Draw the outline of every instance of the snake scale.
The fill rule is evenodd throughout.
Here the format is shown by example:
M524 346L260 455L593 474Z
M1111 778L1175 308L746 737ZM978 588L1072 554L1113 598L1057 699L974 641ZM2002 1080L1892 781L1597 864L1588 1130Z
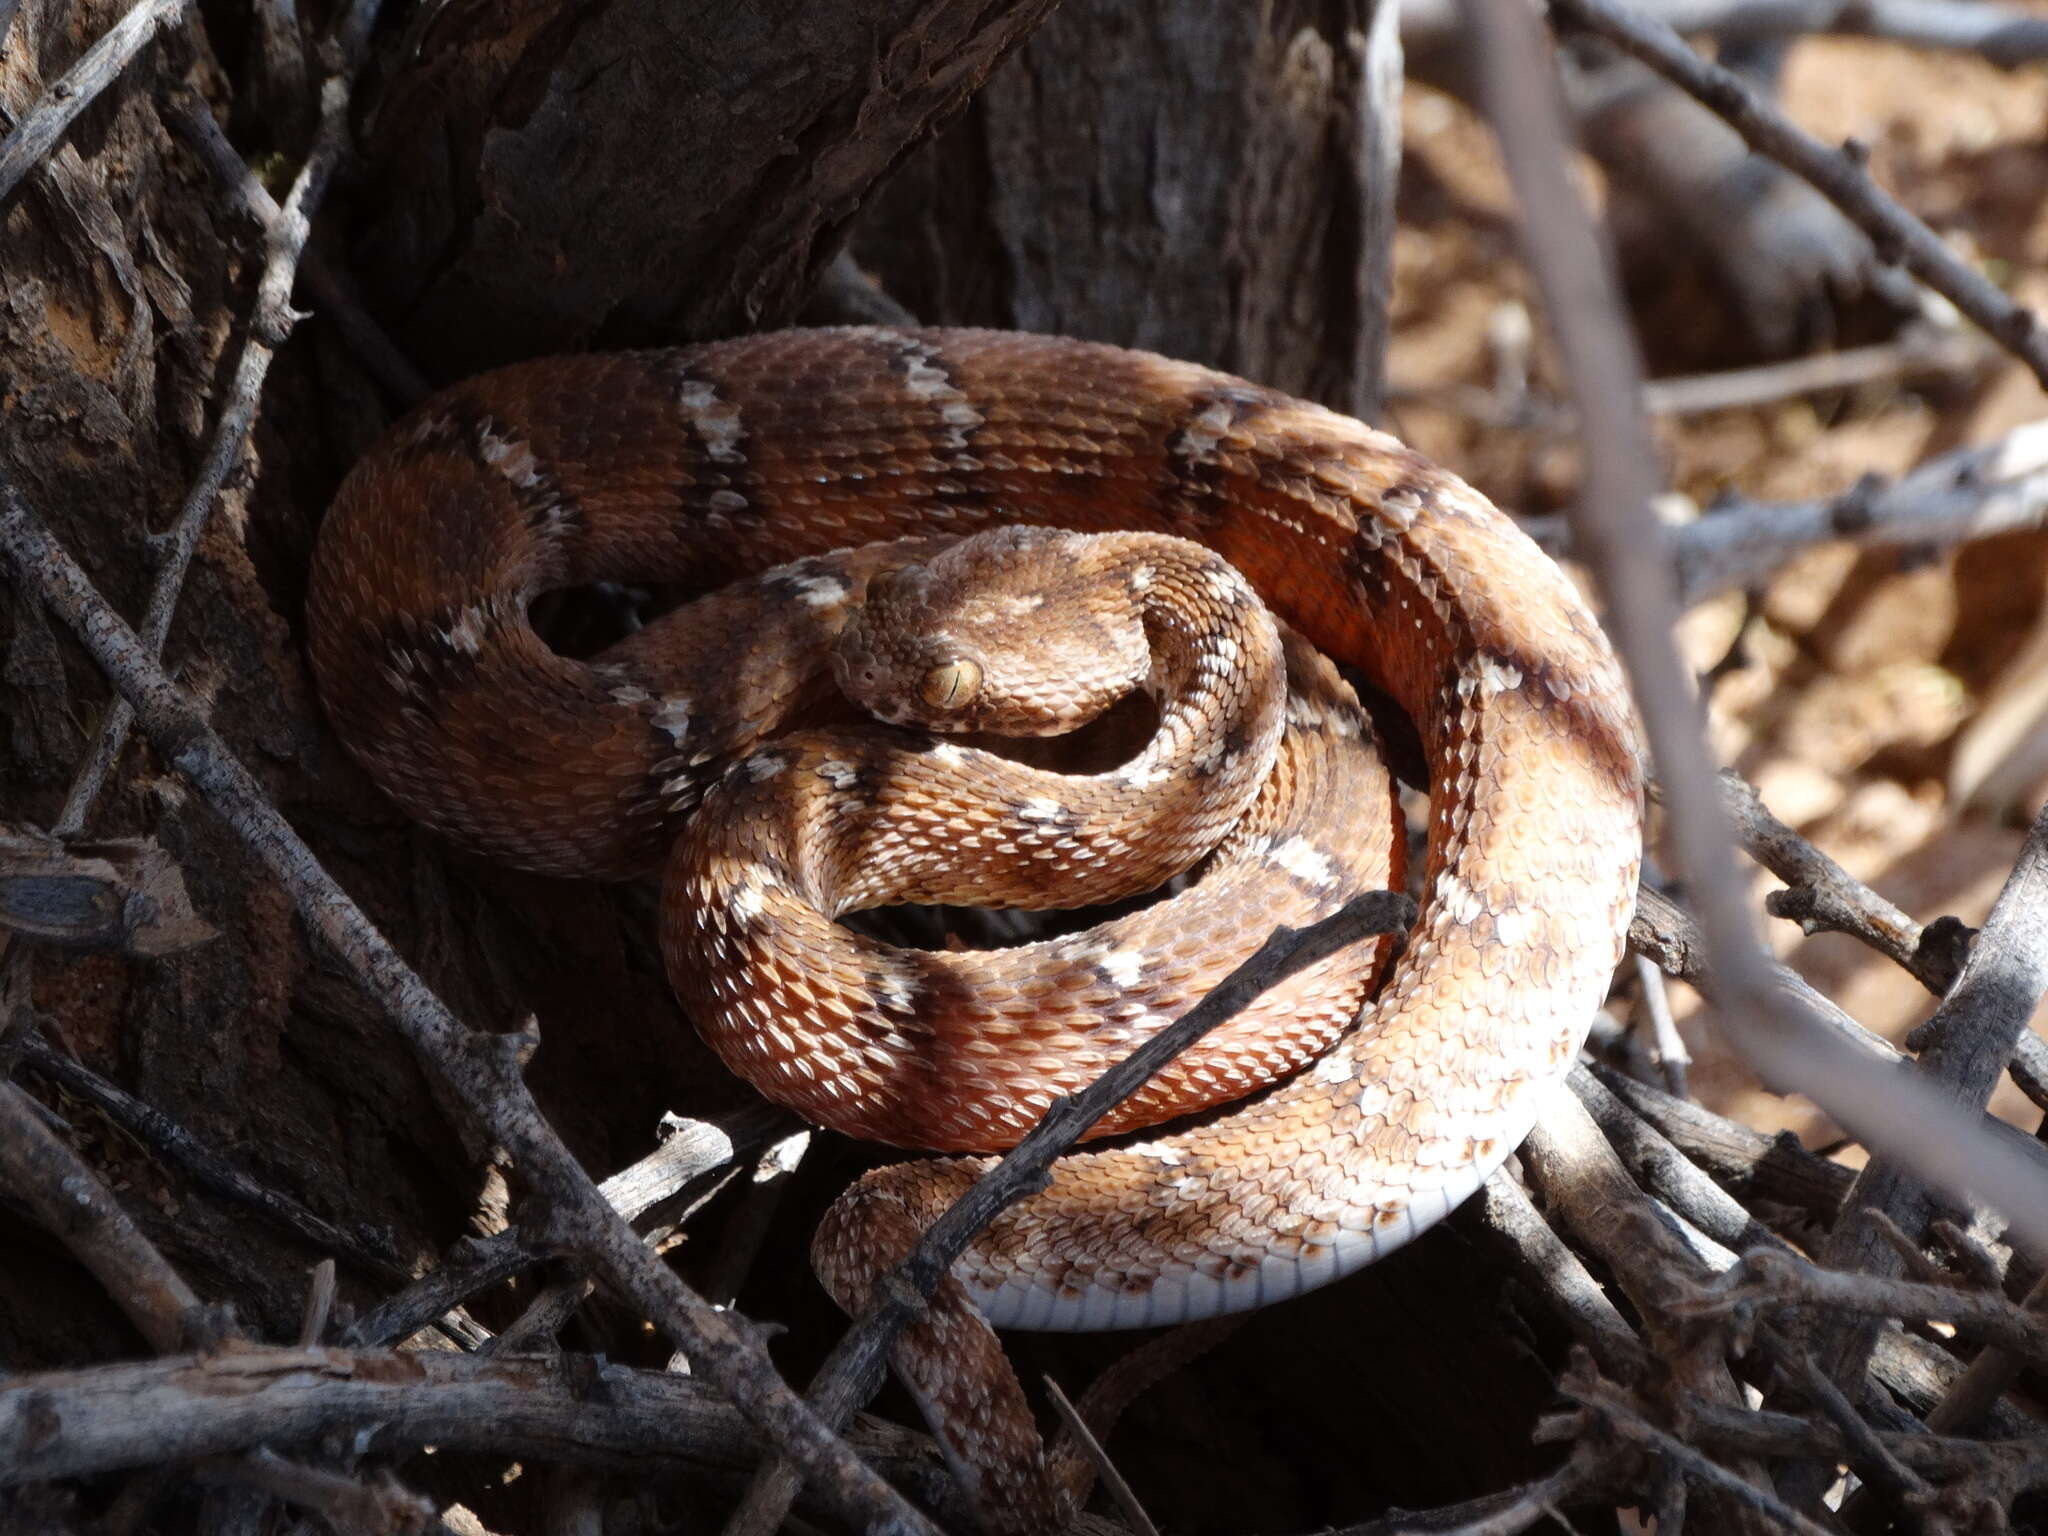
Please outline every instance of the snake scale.
M687 816L734 764L788 764L759 743L765 723L823 709L819 678L765 674L752 647L817 642L872 572L831 553L886 540L975 534L1005 524L1168 533L1220 554L1295 633L1390 696L1416 725L1431 784L1421 918L1378 993L1312 1064L1250 1101L1187 1127L1062 1159L1050 1188L999 1217L955 1267L929 1316L905 1335L896 1363L992 1525L1034 1530L1065 1517L1079 1478L1048 1460L990 1328L1135 1328L1246 1310L1325 1284L1402 1244L1459 1204L1511 1153L1573 1058L1620 953L1640 859L1642 780L1635 730L1617 664L1584 603L1556 567L1475 491L1390 437L1322 408L1189 363L1060 338L961 330L851 329L779 332L683 349L545 360L460 384L403 421L350 475L324 525L309 587L309 646L325 703L342 739L407 811L467 847L540 872L611 879L655 869ZM858 1309L870 1283L987 1164L966 1157L905 1163L869 1174L832 1208L813 1245L820 1276L841 1305ZM526 622L540 593L602 581L716 586L774 573L653 640L577 663L549 651ZM1158 956L1124 945L1091 956L1120 983L1142 989ZM892 1122L881 1133L914 1145L973 1145ZM1279 917L1250 905L1227 920L1255 940ZM863 974L869 987L914 993L922 980ZM684 687L656 665L678 654L697 668ZM1302 874L1300 840L1266 849Z

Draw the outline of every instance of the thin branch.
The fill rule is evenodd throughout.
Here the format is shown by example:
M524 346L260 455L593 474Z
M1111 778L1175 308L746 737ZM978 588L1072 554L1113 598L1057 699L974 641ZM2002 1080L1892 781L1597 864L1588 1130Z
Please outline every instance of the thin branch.
M1986 1346L1950 1387L1926 1418L1930 1431L1965 1434L1974 1431L1982 1417L2017 1378L2025 1363L2011 1352L1995 1346ZM2032 1286L2021 1307L2048 1324L2048 1274Z
M161 655L193 555L218 494L243 454L275 349L283 344L298 316L289 305L296 269L310 232L311 218L348 143L351 67L357 53L344 53L348 64L322 86L320 126L307 159L269 231L268 254L256 290L249 331L204 462L172 528L156 542L160 564L139 631L151 657ZM80 830L131 730L134 713L124 699L117 699L100 729L52 830L67 837ZM354 0L340 30L344 36L366 37L382 0Z
M1135 1536L1161 1536L1158 1530L1127 1481L1109 1457L1087 1422L1055 1380L1047 1376L1044 1381L1047 1396L1063 1426L1093 1468L1096 1476L1123 1514Z
M0 207L4 207L24 177L57 145L73 121L117 78L129 62L159 33L179 23L191 0L142 0L89 47L77 62L24 113L13 132L0 142Z
M467 1299L505 1282L542 1260L540 1249L517 1225L487 1237L463 1239L443 1253L440 1263L357 1319L342 1332L340 1343L369 1348L397 1343L444 1316ZM787 1132L788 1114L767 1105L751 1105L719 1121L681 1121L652 1153L601 1182L599 1192L626 1220L636 1220L698 1180Z
M164 1112L124 1091L55 1048L36 1032L26 1032L21 1043L21 1059L30 1069L76 1097L85 1100L206 1189L244 1205L316 1249L341 1256L365 1272L389 1281L404 1281L411 1272L397 1261L385 1234L348 1231L287 1196L259 1182Z
M1821 34L1874 37L1922 47L1977 54L2000 68L2014 69L2048 57L2048 18L1989 0L1640 0L1640 9L1684 34L1710 34L1720 41L1776 39ZM1401 15L1403 41L1418 49L1447 46L1456 40L1457 12L1454 0L1402 0Z
M29 1096L12 1083L0 1081L0 1185L25 1204L92 1274L154 1349L161 1353L182 1347L201 1305L199 1298L160 1254L76 1153L46 1126Z
M1758 1249L1746 1255L1739 1266L1701 1288L1683 1308L1695 1316L1709 1316L1753 1306L1799 1305L1827 1313L1873 1318L1913 1318L1946 1323L2019 1354L2037 1364L2048 1364L2048 1319L1989 1290L1822 1268L1792 1254Z
M1944 547L2009 531L2038 528L2048 521L2048 420L2023 425L1989 444L1958 449L1932 458L1889 485L1872 476L1838 496L1809 501L1765 502L1738 496L1727 498L1670 535L1679 565L1680 602L1687 607L1722 592L1759 585L1799 554L1824 543L1846 540L1865 546ZM1547 551L1560 558L1573 554L1569 517L1555 514L1523 519L1522 526Z
M1879 188L1863 167L1867 152L1857 145L1833 150L1804 132L1755 92L1737 74L1699 56L1668 24L1612 0L1549 0L1553 22L1581 28L1608 40L1681 88L1730 124L1753 149L1807 181L1870 237L1881 261L1904 266L2020 359L2048 386L2048 335L2032 312L2012 300L1955 254L1929 227Z
M755 1342L742 1336L643 1245L634 1230L608 1205L534 1103L520 1070L534 1043L532 1035L472 1036L409 966L326 871L213 729L198 705L168 677L28 507L11 481L0 480L0 541L24 593L38 598L73 631L132 706L160 756L193 785L278 879L310 931L379 1005L450 1095L509 1152L559 1230L558 1236L659 1326L784 1451L798 1457L837 1510L848 1518L928 1532L929 1523L878 1477L785 1386Z
M1944 927L1930 943L1929 932L1906 913L1849 874L1836 861L1770 813L1754 786L1731 772L1723 772L1720 782L1743 849L1789 886L1787 891L1774 893L1768 904L1772 914L1799 922L1807 933L1826 931L1850 934L1875 948L1911 974L1937 997L1946 992L1960 971L1968 949L1969 931L1958 924Z
M1915 1064L1919 1077L1943 1098L1967 1110L1983 1110L2048 986L2048 929L2039 916L2048 906L2048 810L2036 822L1959 975L1923 1031L1928 1043ZM1896 1257L1867 1217L1880 1213L1916 1239L1934 1213L1932 1196L1920 1181L1912 1161L1880 1148L1859 1176L1825 1256L1838 1268L1886 1273L1896 1270ZM1824 1317L1814 1333L1814 1353L1833 1381L1845 1387L1860 1380L1876 1332L1873 1324Z
M1497 1170L1483 1188L1480 1204L1480 1227L1523 1283L1544 1302L1610 1375L1632 1375L1648 1352L1581 1258L1553 1230L1516 1181L1504 1170Z
M326 263L317 250L304 251L298 275L314 301L332 322L352 351L396 403L409 408L432 392L429 382L364 307L346 280ZM202 162L231 199L236 209L269 238L279 226L284 213L228 140L210 110L198 98L181 96L166 107L164 121Z
M1647 957L1638 952L1633 957L1639 1009L1649 1022L1652 1041L1652 1059L1660 1071L1668 1091L1678 1098L1688 1097L1687 1070L1691 1063L1690 1053L1677 1029L1662 971Z

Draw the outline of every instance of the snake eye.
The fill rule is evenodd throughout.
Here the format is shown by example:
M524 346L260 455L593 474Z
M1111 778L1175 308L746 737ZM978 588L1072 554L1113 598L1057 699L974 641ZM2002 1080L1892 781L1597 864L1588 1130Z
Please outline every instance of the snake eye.
M926 705L935 708L948 708L967 703L978 691L984 678L980 664L965 658L957 658L932 668L926 673L920 685L920 694Z

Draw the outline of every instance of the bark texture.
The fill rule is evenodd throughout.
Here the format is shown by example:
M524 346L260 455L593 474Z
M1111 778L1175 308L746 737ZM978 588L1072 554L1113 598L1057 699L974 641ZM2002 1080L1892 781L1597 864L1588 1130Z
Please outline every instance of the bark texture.
M788 322L833 254L865 194L905 152L958 112L1008 50L1050 10L1053 0L883 0L837 6L778 0L680 12L663 0L600 4L526 0L460 0L434 13L379 110L372 137L376 203L354 248L387 316L427 363L449 377L535 353L654 340L704 339Z
M974 102L961 122L892 179L855 235L855 252L920 319L1055 332L1159 350L1227 369L1372 420L1380 403L1397 168L1400 55L1396 6L1363 0L1291 0L1267 6L1200 7L1173 0L1071 0Z

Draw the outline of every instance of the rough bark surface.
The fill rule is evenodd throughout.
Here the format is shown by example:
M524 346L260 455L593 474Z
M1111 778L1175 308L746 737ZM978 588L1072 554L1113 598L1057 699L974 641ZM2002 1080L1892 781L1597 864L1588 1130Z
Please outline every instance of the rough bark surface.
M1166 0L1072 0L983 91L957 125L894 178L855 235L855 252L920 319L1054 332L1150 348L1211 364L1372 419L1379 405L1398 149L1399 47L1395 7L1358 0L1295 0L1268 6L1197 7Z
M389 87L373 128L376 207L354 248L387 313L421 358L450 377L534 353L662 339L701 339L788 322L833 254L864 195L904 152L957 112L1003 56L1050 8L1053 0L879 0L830 7L789 0L681 11L660 0L605 5L463 0L432 13L411 59Z

